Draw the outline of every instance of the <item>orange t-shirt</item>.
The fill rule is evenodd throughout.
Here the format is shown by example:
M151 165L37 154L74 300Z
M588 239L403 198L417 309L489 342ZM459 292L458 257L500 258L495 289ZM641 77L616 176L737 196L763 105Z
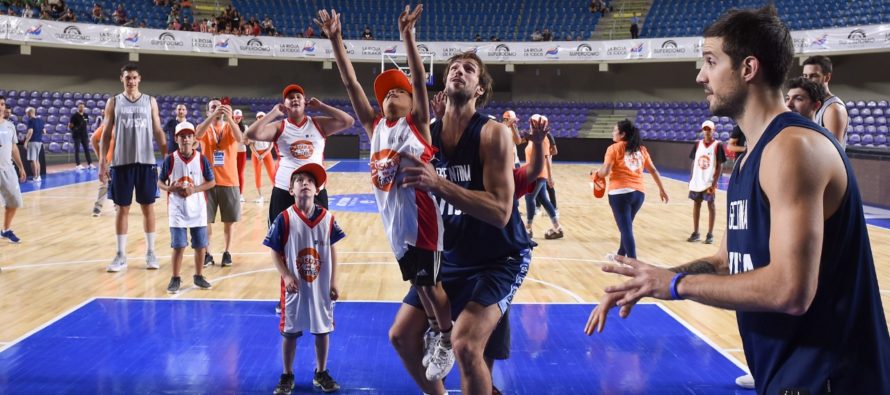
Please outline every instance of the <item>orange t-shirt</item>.
M97 146L101 146L101 140L104 130L104 124L100 124L100 126L96 129L91 137L91 141L97 145ZM108 152L106 156L106 163L111 164L114 150L115 142L114 137L114 133L113 128ZM96 154L99 155L98 151Z
M541 172L536 179L549 179L550 176L548 167L547 166L547 158L550 154L550 144L549 139L545 138L542 144L542 148L544 152L544 158L545 162ZM525 153L526 163L529 168L533 167L534 149L534 145L530 140L525 147Z
M653 168L654 166L646 148L641 146L639 151L632 153L626 153L626 142L621 142L610 145L606 152L604 161L604 165L612 164L611 172L609 176L609 180L608 191L628 188L643 192L645 192L642 176L644 168Z
M239 183L237 165L237 142L234 137L231 127L228 123L223 123L222 128L217 125L211 125L205 132L203 136L199 139L202 149L202 153L212 165L213 171L217 186L238 187ZM223 151L223 162L221 166L214 162L214 151Z

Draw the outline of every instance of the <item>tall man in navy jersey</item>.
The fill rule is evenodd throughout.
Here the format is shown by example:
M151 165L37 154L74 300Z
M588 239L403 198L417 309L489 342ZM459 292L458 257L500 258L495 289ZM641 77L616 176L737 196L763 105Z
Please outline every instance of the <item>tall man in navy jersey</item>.
M482 61L473 53L463 53L454 56L447 62L445 88L447 98L445 115L430 126L433 145L438 151L431 164L423 165L418 161L404 161L400 176L404 185L431 192L436 196L444 224L444 241L443 262L440 274L456 320L453 327L452 344L461 376L462 392L466 394L484 394L492 392L491 377L482 355L486 342L524 279L530 259L530 241L520 218L514 193L511 131L505 126L476 111L476 106L483 104L491 94L492 81ZM426 379L421 361L423 354L423 335L428 323L413 287L406 296L390 331L391 340L410 374L425 393L440 395L446 393L441 381L431 382Z
M667 270L627 258L615 258L621 265L606 265L602 270L630 277L624 284L607 287L600 305L592 312L585 332L602 331L608 309L620 305L620 315L626 317L635 303L647 296L666 300L689 299L713 306L736 310L745 354L759 394L890 394L890 343L858 186L849 162L842 148L827 130L786 109L780 88L793 59L793 42L787 29L779 20L773 5L757 10L732 10L705 30L703 49L704 64L696 80L704 87L712 114L734 118L746 135L749 151L736 165L729 183L727 232L717 254Z

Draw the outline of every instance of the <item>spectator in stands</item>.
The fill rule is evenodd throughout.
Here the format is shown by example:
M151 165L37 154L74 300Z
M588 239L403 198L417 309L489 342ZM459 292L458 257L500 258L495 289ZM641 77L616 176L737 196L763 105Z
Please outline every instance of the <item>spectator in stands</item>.
M208 205L208 225L207 229L208 239L212 239L212 224L216 222L217 209L224 228L224 250L221 261L221 266L227 267L232 265L232 258L229 251L231 244L234 223L240 221L241 213L239 183L237 167L237 145L244 140L240 127L235 123L233 110L229 104L222 104L221 100L213 99L208 104L207 118L196 127L197 139L201 144L203 154L213 166L213 172L217 183L214 187L205 192ZM209 245L205 254L205 267L214 263Z
M535 30L530 36L531 40L534 41L542 41L543 39L540 29L535 29Z
M191 4L190 0L183 0L180 2L180 6L183 8L191 8L192 4Z
M481 35L477 33L474 39L475 42L482 42L483 40L482 36Z
M127 13L122 4L118 4L118 6L112 15L113 22L117 25L121 26L126 24L128 21L127 17Z
M846 129L849 123L849 117L843 100L832 94L828 85L832 78L833 74L833 68L831 60L826 56L819 55L810 57L804 61L803 68L803 77L807 78L816 83L823 85L826 96L822 98L822 108L816 113L814 121L831 132L842 146L846 146Z
M91 18L94 23L102 23L106 20L102 6L98 3L94 3L91 14Z
M197 27L195 30L203 33L207 33L209 31L207 18L204 18L203 21L197 23Z
M68 22L76 22L77 18L73 11L69 8L62 15L59 19L59 21Z
M251 34L254 36L260 36L262 33L262 29L260 23L256 20L254 19L251 24L251 30L252 28Z
M268 35L273 36L276 34L276 30L273 22L270 17L266 15L263 22L262 21L262 26L264 33L264 34Z
M174 111L174 117L167 121L163 129L167 138L168 144L168 155L178 150L177 144L175 138L175 133L176 125L187 121L186 116L188 111L186 105L182 104L177 104Z
M373 40L374 38L373 34L369 26L366 25L362 34L361 37L364 40Z
M640 20L637 13L634 13L633 16L630 21L631 25L630 26L631 39L635 39L639 38L639 24Z
M788 90L785 96L785 101L786 105L790 110L799 114L813 121L817 112L822 106L822 98L826 96L823 86L803 77L795 77L786 82L786 87Z
M490 41L493 42L497 42L501 41L499 37L497 35L493 35L490 37Z
M96 168L92 163L92 159L89 150L88 134L87 129L89 121L89 117L85 112L85 107L83 102L79 102L77 106L77 111L71 115L68 126L72 138L72 142L74 146L76 167L79 171L85 169L81 164L79 151L82 146L84 153L89 169Z
M542 41L552 41L553 39L553 35L549 29L550 28L544 28L541 34L542 36Z
M312 38L314 35L314 30L310 24L305 30L303 33L303 37L306 38Z
M48 6L49 14L52 19L59 20L65 15L68 10L63 0L59 0L55 1L48 1L44 3Z
M147 28L147 22L144 18L141 22L140 20L138 27L141 28Z
M26 158L31 164L34 176L33 180L37 182L41 181L41 168L39 159L41 150L45 125L45 121L36 114L36 110L32 107L26 108L26 115L28 116L27 127L27 133L24 139L24 145L27 150Z
M22 18L32 18L34 15L34 11L31 7L29 3L28 4L27 2L22 10L22 15L21 13Z

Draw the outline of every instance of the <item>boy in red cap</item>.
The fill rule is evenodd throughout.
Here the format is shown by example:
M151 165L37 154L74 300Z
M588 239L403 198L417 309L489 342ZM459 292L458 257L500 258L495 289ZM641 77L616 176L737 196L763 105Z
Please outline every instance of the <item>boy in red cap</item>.
M280 332L283 337L283 373L273 394L290 394L294 387L293 365L297 339L307 330L315 336L317 366L312 383L326 393L339 390L339 385L330 375L326 367L329 344L329 334L334 330L333 305L339 295L335 280L336 268L336 255L334 244L346 236L336 222L333 215L314 201L326 180L326 172L320 164L308 163L295 170L291 175L289 193L294 196L296 203L279 214L273 222L263 243L272 249L274 264L284 282L281 293L282 312L279 327Z
M179 291L181 285L180 272L184 250L188 243L188 233L191 233L191 244L195 252L195 266L194 285L201 289L211 289L211 285L202 274L204 255L208 244L207 221L207 203L203 192L215 186L215 177L208 159L194 150L195 136L195 126L188 122L181 122L175 128L175 138L179 148L164 159L159 176L158 187L168 193L168 213L171 238L173 274L167 289L168 293L175 294Z
M443 240L443 222L431 193L402 186L397 180L400 161L407 157L419 158L424 162L430 162L436 150L431 146L429 102L424 67L416 46L414 27L423 10L422 4L411 10L408 5L399 17L398 27L406 48L411 80L400 70L392 69L382 72L374 81L374 92L382 114L375 112L357 79L355 72L343 46L340 17L336 12L319 11L316 22L331 41L340 74L356 113L371 140L371 179L386 233L401 270L403 280L408 281L417 289L430 324L430 330L425 337L425 353L423 360L427 380L440 380L453 368L454 358L451 341L452 319L449 302L441 283L439 273Z

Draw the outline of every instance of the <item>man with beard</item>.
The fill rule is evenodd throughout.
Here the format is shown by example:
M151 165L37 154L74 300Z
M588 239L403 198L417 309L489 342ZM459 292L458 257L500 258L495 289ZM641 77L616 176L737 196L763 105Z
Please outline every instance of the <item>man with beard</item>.
M452 343L460 371L462 392L469 394L492 393L491 375L482 357L486 342L512 301L527 272L530 259L530 240L523 227L514 193L511 132L507 127L476 111L477 105L483 106L492 93L492 79L483 62L473 53L467 52L450 57L446 67L446 107L444 115L431 125L432 142L437 151L431 165L407 157L400 172L404 186L432 192L437 198L444 224L444 246L441 276L453 310L459 313L452 329ZM390 338L408 371L426 394L445 394L442 382L427 380L423 373L423 335L428 325L427 318L420 306L416 291L413 287L406 296L390 330Z
M859 189L850 163L842 148L827 130L799 115L788 111L782 100L780 88L794 57L793 41L785 25L778 18L773 4L756 10L730 10L705 30L703 48L704 64L696 80L704 87L712 114L734 118L751 143L749 151L736 166L729 181L727 231L717 253L668 270L631 259L616 257L617 264L604 265L603 271L630 277L624 284L607 287L600 304L592 311L585 332L602 331L608 310L618 305L623 318L643 296L669 300L689 299L712 306L736 310L745 354L759 394L890 393L890 337L883 311Z
M825 95L824 97L819 98L822 102L822 106L816 114L814 119L816 123L828 129L835 137L842 146L846 146L846 131L849 121L849 117L845 106L843 100L831 93L828 84L832 78L833 74L833 68L831 60L826 56L818 55L810 57L804 61L803 68L803 77L823 86Z

